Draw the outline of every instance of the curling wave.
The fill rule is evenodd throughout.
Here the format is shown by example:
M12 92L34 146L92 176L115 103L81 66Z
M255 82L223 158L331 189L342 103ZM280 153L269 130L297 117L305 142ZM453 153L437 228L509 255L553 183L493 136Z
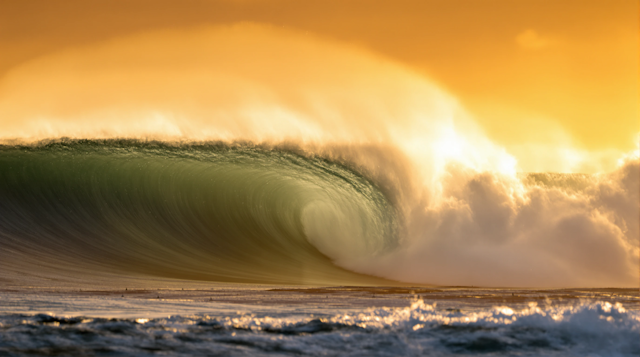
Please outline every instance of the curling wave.
M397 243L397 222L395 209L375 185L357 172L331 161L290 149L242 144L173 144L127 140L63 140L30 146L3 146L0 150L0 260L3 270L80 273L103 271L127 275L153 275L161 277L238 282L285 283L366 283L377 281L332 265L332 259L344 254L353 257L372 257L392 249Z
M17 67L0 80L0 142L11 145L1 148L0 187L0 280L8 272L39 265L38 272L55 269L125 272L175 277L229 281L333 283L365 279L340 268L397 281L426 284L531 287L637 287L639 267L640 155L636 149L615 162L622 152L602 154L603 165L591 162L601 155L557 146L525 146L531 151L515 157L489 138L458 100L434 82L397 63L361 49L288 31L252 24L181 30L134 35L47 55ZM116 138L181 142L250 142L262 145L175 145L120 141ZM13 145L67 137L102 141L75 141L23 147ZM566 172L585 172L594 174L570 176ZM70 275L53 273L55 280ZM521 173L531 170L560 172Z

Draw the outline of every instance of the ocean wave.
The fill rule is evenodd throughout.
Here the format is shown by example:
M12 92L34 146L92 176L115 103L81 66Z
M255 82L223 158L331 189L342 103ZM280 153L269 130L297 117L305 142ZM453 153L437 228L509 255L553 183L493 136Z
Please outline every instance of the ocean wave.
M338 286L345 279L355 283L366 283L343 269L398 281L426 284L527 287L637 287L639 267L640 162L637 148L623 157L628 144L594 151L572 145L569 134L552 125L545 129L553 140L546 143L534 141L505 146L488 136L461 101L436 83L401 64L368 51L323 39L258 24L238 24L229 26L153 31L54 52L17 66L0 82L0 143L13 144L68 137L77 139L76 144L2 147L0 248L2 272L22 270L28 260L42 271L113 271L210 280L280 282L326 282ZM253 142L241 150L221 147L215 155L196 148L195 141ZM182 145L158 144L156 148L120 141L116 138L188 142ZM67 279L66 274L52 274L54 279Z
M60 140L33 145L0 147L0 265L6 270L38 272L56 277L106 272L124 275L150 275L173 278L241 282L280 283L363 283L381 281L344 270L331 263L335 257L370 258L393 249L397 244L397 215L394 207L371 181L352 169L318 156L304 154L301 150L237 143L176 144L130 140Z
M514 177L493 172L482 172L452 164L437 183L417 182L410 161L386 146L273 144L244 142L175 143L118 139L102 140L62 140L33 144L1 146L0 151L0 263L5 273L60 279L82 278L110 273L116 276L149 276L229 282L303 284L365 284L394 281L427 284L505 286L636 286L638 268L638 158L631 157L611 173L596 175L537 173Z

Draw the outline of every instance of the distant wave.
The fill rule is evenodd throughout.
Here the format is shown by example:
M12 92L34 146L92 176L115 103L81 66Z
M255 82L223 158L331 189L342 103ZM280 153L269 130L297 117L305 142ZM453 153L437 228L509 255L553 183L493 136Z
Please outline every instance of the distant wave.
M57 276L61 274L82 275L105 271L123 275L150 275L173 278L241 282L280 283L363 283L381 281L350 272L334 265L327 255L336 250L358 257L373 257L398 245L396 210L375 185L356 171L329 160L290 149L242 144L207 143L203 144L174 144L128 140L59 140L26 146L1 146L0 152L0 265L4 270L31 271Z

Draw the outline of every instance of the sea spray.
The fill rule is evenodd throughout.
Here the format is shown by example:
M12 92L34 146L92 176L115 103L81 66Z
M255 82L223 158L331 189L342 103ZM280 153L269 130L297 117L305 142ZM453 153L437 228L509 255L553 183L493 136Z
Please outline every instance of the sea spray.
M0 351L11 354L31 353L94 354L98 355L117 354L150 355L157 353L169 353L176 355L210 354L239 355L337 355L360 356L364 353L373 356L467 355L471 353L481 353L493 356L556 356L579 355L602 356L636 356L640 351L640 316L637 311L628 311L621 305L595 301L571 305L539 306L531 303L528 307L504 306L469 309L443 309L416 299L408 308L330 309L305 309L289 312L272 308L270 312L237 304L234 312L211 312L207 314L182 315L157 318L105 318L86 316L61 316L50 314L23 315L19 314L0 315L0 322L3 333L0 339Z

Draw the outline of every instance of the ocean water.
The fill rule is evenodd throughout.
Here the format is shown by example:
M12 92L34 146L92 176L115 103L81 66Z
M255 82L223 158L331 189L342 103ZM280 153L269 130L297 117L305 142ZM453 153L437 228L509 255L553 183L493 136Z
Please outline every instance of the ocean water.
M430 203L421 185L409 185L401 164L379 148L310 148L299 145L207 142L173 143L130 140L58 140L32 144L0 145L0 355L102 356L199 355L441 356L480 354L490 356L640 356L640 300L637 289L628 288L637 276L637 201L638 161L631 160L609 176L554 174L529 174L505 180L491 173L460 174L442 182L443 199ZM539 290L436 286L448 281L459 286L464 281L502 282L509 287L549 281L556 289ZM568 283L628 287L624 289L557 289Z
M519 178L502 176L494 172L468 172L454 167L437 182L420 182L411 166L387 148L344 146L311 147L297 144L261 145L245 142L162 142L114 139L104 140L59 140L19 145L0 145L0 273L50 274L52 278L110 273L122 277L140 274L155 277L241 283L348 285L369 284L388 285L394 281L423 284L503 286L634 286L638 280L638 199L639 160L629 159L616 171L608 175L524 174Z
M385 281L340 268L324 253L337 247L356 258L369 257L393 248L398 240L396 211L379 188L356 171L337 163L293 149L264 147L248 144L173 144L127 140L76 140L53 142L30 146L0 146L0 264L4 271L36 271L41 274L82 276L86 273L111 273L121 276L140 274L170 278L249 283L290 283L301 284L370 283Z
M2 293L0 321L0 354L9 356L38 355L154 356L159 355L190 356L194 355L213 356L459 356L472 355L501 356L636 356L640 354L640 311L627 309L619 302L577 300L569 303L494 304L448 300L437 302L412 297L403 307L376 307L330 306L340 298L333 297L323 304L299 303L280 305L269 303L259 305L243 303L201 302L185 299L163 300L122 299L115 297L83 296L67 296ZM385 300L389 305L397 305L399 300ZM493 295L510 293L494 290ZM639 307L637 301L630 306Z

